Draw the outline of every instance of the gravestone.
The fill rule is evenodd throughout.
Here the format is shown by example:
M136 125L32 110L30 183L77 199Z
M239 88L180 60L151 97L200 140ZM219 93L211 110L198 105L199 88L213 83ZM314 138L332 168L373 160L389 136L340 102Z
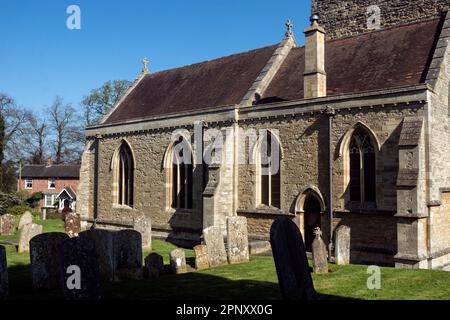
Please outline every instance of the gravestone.
M321 274L328 273L327 249L321 237L322 232L319 228L315 228L314 232L315 238L313 241L312 246L313 268L315 274Z
M13 215L10 214L0 215L0 235L4 235L2 236L9 235L14 235L15 231L15 220Z
M134 230L138 231L141 235L142 239L142 245L144 249L151 249L152 237L151 223L151 219L145 213L134 218Z
M185 256L185 253L183 249L175 249L170 252L170 266L173 274L182 274L187 272L187 268Z
M65 216L65 231L68 236L72 238L73 237L77 237L81 231L81 222L80 215L75 212L68 212Z
M149 279L153 279L157 278L163 274L164 270L164 266L163 257L160 255L156 253L151 253L151 254L147 256L144 260L144 278Z
M228 262L231 264L244 263L249 262L249 245L248 240L247 219L243 217L234 216L227 219L227 236L228 258Z
M61 247L61 256L60 287L66 300L99 300L101 296L100 287L100 277L95 247L95 240L87 237L77 237L64 240Z
M336 229L335 234L335 259L337 265L346 265L350 263L350 248L351 230L349 226L342 225Z
M113 236L113 232L108 230L100 229L91 229L79 233L79 237L84 238L89 238L95 240L95 246L97 261L99 268L100 277L103 282L110 282L114 280L114 259Z
M8 296L9 292L8 276L7 265L6 252L5 247L1 246L0 247L0 300L4 299Z
M296 224L291 219L282 217L275 220L271 227L270 234L270 240L280 288L282 297L287 300L312 300L317 299L317 295L313 285L311 274L311 270L308 264L305 247L302 236Z
M25 225L32 224L33 222L33 218L32 214L28 211L26 211L20 218L18 228L20 231Z
M199 270L205 269L209 269L209 264L207 250L205 245L198 245L193 248L195 255L195 268Z
M43 227L44 226L32 223L30 224L24 225L20 231L20 236L19 241L18 252L20 253L29 252L30 250L29 243L32 238L42 233L43 229Z
M141 234L134 230L128 229L114 232L113 235L114 261L114 280L118 281L126 279L142 279L142 273L143 269L142 262L142 242Z
M210 267L214 267L228 264L227 256L226 252L222 233L221 228L217 226L211 226L203 230L203 235L207 250L208 258L209 263Z
M30 256L31 266L32 284L33 290L51 290L59 287L59 276L58 274L61 270L61 248L63 241L69 238L65 233L51 232L53 233L46 233L37 235L30 240Z

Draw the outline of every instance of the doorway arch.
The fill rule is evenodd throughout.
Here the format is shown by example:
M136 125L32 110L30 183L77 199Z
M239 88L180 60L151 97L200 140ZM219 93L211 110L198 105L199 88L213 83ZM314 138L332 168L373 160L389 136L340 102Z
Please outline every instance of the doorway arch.
M314 239L314 230L317 226L322 229L322 215L326 210L325 206L325 202L320 192L317 188L313 187L309 187L300 194L297 200L296 207L296 213L299 225L299 228L302 234L305 245L306 251L311 252L312 242Z

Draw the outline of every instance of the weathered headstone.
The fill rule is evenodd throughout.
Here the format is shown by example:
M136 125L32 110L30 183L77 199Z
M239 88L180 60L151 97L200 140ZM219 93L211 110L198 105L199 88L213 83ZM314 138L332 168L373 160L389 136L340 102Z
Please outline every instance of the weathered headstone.
M147 256L144 260L144 278L149 279L153 279L157 278L164 273L164 266L163 257L160 255L156 253L151 253L151 254Z
M209 267L208 255L206 246L204 245L198 245L193 248L195 255L195 268L199 270L206 269L210 268Z
M72 238L73 237L77 237L81 231L81 222L80 215L75 212L68 212L65 216L65 231L68 236Z
M272 224L270 234L270 240L280 288L281 292L283 298L289 300L312 300L317 299L317 295L313 285L311 274L311 270L308 264L305 247L302 236L296 224L288 218L279 218Z
M100 229L91 229L79 233L79 237L84 238L89 238L95 240L95 247L100 276L101 280L104 282L110 282L114 280L114 259L113 236L113 232L108 230Z
M0 235L14 235L15 231L15 220L13 215L10 214L0 215Z
M0 300L4 299L8 296L9 292L8 276L7 265L6 252L5 247L1 246L0 247Z
M249 247L248 240L247 219L243 217L234 216L227 219L227 236L228 258L228 263L233 264L249 262Z
M151 249L152 239L151 220L149 216L145 214L141 214L143 215L139 215L134 218L134 230L138 231L141 235L142 239L142 245L144 249Z
M185 253L183 249L175 249L170 252L170 265L171 269L174 274L182 274L187 272L187 268L185 256Z
M20 236L19 241L18 252L20 253L29 252L30 248L29 243L32 238L42 233L43 229L43 227L44 226L32 223L30 224L24 225L20 231Z
M211 226L203 230L203 235L207 250L209 265L213 267L224 265L228 263L228 261L224 243L222 232L220 227L216 226Z
M313 268L315 274L321 274L328 273L327 250L326 246L321 237L322 232L319 228L315 228L314 232L315 238L313 241L312 246Z
M134 230L130 230L121 230L113 233L114 263L114 280L118 281L126 279L142 279L142 273L143 269L142 262L142 241L141 234Z
M59 273L61 270L61 248L63 241L69 238L65 233L52 232L54 233L46 233L37 235L30 240L30 258L31 264L32 286L34 290L51 290L59 287Z
M61 259L60 286L66 300L97 300L101 298L100 285L100 278L95 247L95 240L87 237L75 237L63 241L61 248Z
M25 225L32 224L33 222L33 218L32 214L28 211L26 211L20 218L18 228L20 231Z
M351 230L349 226L342 225L336 229L335 234L335 261L337 265L346 265L350 263L350 248Z

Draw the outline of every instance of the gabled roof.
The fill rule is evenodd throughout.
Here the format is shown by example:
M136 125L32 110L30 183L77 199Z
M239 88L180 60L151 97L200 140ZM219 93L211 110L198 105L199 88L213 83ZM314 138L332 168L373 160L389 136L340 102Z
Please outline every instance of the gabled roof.
M124 99L103 123L107 124L118 123L130 120L183 112L196 111L240 103L252 84L267 64L277 47L276 45L179 68L146 75ZM363 34L356 36L326 42L326 66L328 95L334 95L392 88L423 83L432 57L441 28L441 19L437 18L431 20ZM304 47L294 47L288 55L262 96L258 103L299 99L303 97Z
M104 123L111 123L120 122L132 119L157 115L199 110L208 108L239 104L272 55L277 46L275 45L201 63L146 75L136 87L107 119Z
M23 179L28 178L32 179L39 178L58 178L79 179L80 175L80 165L53 165L49 166L43 165L25 165L22 169L21 175Z
M64 193L65 193L71 198L69 199L75 200L76 198L76 192L70 187L65 187L58 195L56 198L56 199L60 198L60 196Z
M334 40L326 42L325 57L327 80L327 95L352 93L418 84L424 82L429 65L434 52L435 44L440 32L440 19L434 19L420 23L410 24L342 39ZM304 47L293 48L283 64L273 79L260 102L303 99Z

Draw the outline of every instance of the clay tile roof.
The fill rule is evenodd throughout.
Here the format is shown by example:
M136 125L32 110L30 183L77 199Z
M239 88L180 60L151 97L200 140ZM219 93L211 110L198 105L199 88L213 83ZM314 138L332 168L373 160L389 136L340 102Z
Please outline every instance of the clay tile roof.
M267 47L183 67L147 75L128 96L104 123L111 123L120 122L133 119L166 114L198 110L215 107L239 104L274 52L277 45Z
M60 178L75 179L79 179L80 173L80 165L54 165L50 166L42 165L25 165L22 169L21 174L23 179L30 178L30 179L41 178Z
M351 93L417 84L424 82L425 76L434 51L435 45L440 29L440 19L434 19L420 23L410 24L398 27L368 33L357 36L341 39L326 42L326 59L327 85L328 95ZM303 99L304 47L299 47L292 50L281 67L259 103L297 99Z

